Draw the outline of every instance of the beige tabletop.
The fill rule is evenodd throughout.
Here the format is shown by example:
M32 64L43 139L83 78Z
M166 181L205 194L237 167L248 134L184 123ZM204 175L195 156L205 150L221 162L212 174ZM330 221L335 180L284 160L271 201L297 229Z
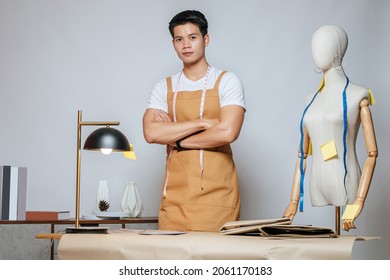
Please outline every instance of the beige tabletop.
M117 230L104 234L63 234L58 246L58 259L67 260L92 260L101 259L105 260L112 259L116 260L133 259L137 260L164 259L168 260L191 259L205 260L242 259L283 259L323 259L327 260L334 259L338 260L350 259L354 242L358 240L378 239L373 237L340 236L336 238L265 238L257 236L224 235L220 233L202 232L189 232L182 234L177 234L166 232L152 231ZM148 233L147 236L140 233Z

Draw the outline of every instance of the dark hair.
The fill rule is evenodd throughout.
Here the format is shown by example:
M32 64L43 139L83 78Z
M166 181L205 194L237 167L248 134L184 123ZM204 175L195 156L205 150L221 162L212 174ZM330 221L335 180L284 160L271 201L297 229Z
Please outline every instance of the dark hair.
M179 25L183 25L187 23L191 23L197 25L203 37L207 34L208 30L208 24L207 20L204 15L200 12L195 10L188 10L181 12L174 16L169 23L169 30L173 38L174 35L173 28Z

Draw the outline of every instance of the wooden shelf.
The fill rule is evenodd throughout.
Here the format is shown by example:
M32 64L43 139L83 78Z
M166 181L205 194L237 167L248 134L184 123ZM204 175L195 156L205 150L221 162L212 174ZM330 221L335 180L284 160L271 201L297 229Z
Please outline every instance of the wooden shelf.
M51 233L40 233L35 235L35 239L48 239L52 240L56 239L59 240L63 233L55 233L55 225L70 225L75 224L75 219L65 219L63 220L0 220L0 225L15 224L51 224ZM132 218L110 219L88 220L79 220L80 226L97 226L101 224L120 224L124 229L126 224L137 224L154 223L158 223L158 217L141 217L139 218ZM50 249L50 259L54 260L54 243L52 242Z
M140 218L132 218L110 219L88 220L79 220L80 225L99 224L121 224L144 223L158 223L158 217L142 217ZM72 219L65 219L63 220L0 220L0 224L54 224L58 225L65 224L74 224L76 220Z

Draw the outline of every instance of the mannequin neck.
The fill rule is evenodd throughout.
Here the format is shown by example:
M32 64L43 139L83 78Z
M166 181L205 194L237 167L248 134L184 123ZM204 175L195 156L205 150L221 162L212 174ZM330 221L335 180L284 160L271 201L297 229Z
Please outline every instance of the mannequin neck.
M344 84L346 83L347 78L344 71L343 67L341 65L324 71L325 86L332 86Z

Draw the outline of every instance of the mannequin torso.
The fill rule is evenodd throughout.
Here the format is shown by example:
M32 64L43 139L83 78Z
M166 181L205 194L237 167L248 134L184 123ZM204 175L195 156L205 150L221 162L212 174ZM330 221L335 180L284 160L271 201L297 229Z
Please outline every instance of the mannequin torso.
M344 173L345 175L343 156L344 149L343 138L344 125L343 114L343 91L346 85L347 80L342 70L341 66L327 70L324 75L325 85L305 114L304 123L311 141L313 151L310 182L310 193L311 201L313 206L321 206L328 205L341 206L352 203L355 199L361 173L360 167L356 154L356 140L359 128L361 123L360 118L360 104L362 100L368 98L368 91L349 82L346 90L347 102L347 117L348 125L346 141L346 160L347 171L346 184L344 187ZM329 159L325 160L320 147L333 140L335 144L337 155ZM307 96L307 105L312 99L314 94Z

